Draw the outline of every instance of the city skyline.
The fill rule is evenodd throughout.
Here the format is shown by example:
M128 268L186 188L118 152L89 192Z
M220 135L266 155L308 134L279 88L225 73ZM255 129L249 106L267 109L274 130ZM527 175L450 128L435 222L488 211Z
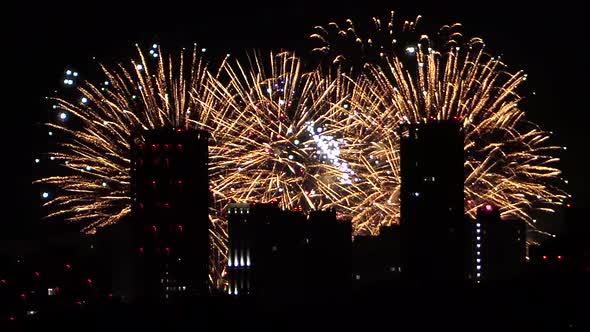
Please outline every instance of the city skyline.
M361 97L349 97L348 93L356 94L357 89L347 87L346 79L343 82L336 82L338 89L345 92L337 92L342 95L332 95L330 87L325 88L328 98L323 97L324 93L319 93L321 90L313 93L318 93L323 96L321 98L310 96L313 101L313 112L318 112L319 115L307 114L312 112L306 111L306 106L303 104L308 98L307 95L299 95L298 86L295 85L292 93L295 95L291 96L291 91L288 97L277 97L287 99L288 103L281 107L281 100L271 101L275 99L274 93L272 98L262 95L256 97L257 101L249 101L247 91L259 84L264 84L267 74L262 74L263 80L248 82L245 90L237 82L241 80L239 76L234 78L236 68L232 68L232 65L226 67L222 65L221 70L223 75L231 76L231 87L219 89L221 92L214 91L212 94L209 91L218 89L217 86L221 87L224 82L202 83L196 87L205 91L204 93L200 91L188 97L188 92L182 91L178 97L175 94L173 98L180 98L179 102L184 103L185 100L195 104L187 107L197 114L197 121L206 127L211 126L215 131L214 135L218 142L214 150L222 151L213 153L214 162L212 174L216 180L216 172L219 173L219 168L222 167L231 169L237 167L237 173L243 167L251 179L263 179L269 183L260 182L261 189L252 189L253 182L242 180L244 176L236 174L235 179L232 176L217 184L214 180L213 189L215 195L220 196L223 199L235 196L238 199L260 199L264 196L267 200L276 196L276 194L258 192L268 187L269 189L277 185L279 202L286 207L308 204L312 209L323 204L336 204L341 212L347 211L358 215L357 209L367 211L368 214L355 222L362 225L356 228L358 232L362 231L372 232L371 228L364 229L363 224L391 223L397 212L395 206L397 203L394 201L397 189L377 189L381 195L390 197L386 201L379 202L380 205L393 205L391 208L377 210L369 213L370 207L361 206L357 208L358 202L351 202L348 196L354 197L356 194L355 191L368 189L347 188L347 184L338 179L341 177L353 181L351 185L356 186L357 183L362 187L365 181L368 181L368 185L374 181L371 179L374 173L377 177L387 179L388 182L395 182L396 166L389 166L394 173L390 180L380 165L378 171L375 166L366 166L364 164L369 163L379 163L381 165L385 162L392 163L391 159L394 159L393 165L395 165L396 153L395 142L387 143L393 145L392 151L375 150L377 160L357 162L356 152L351 149L366 149L365 146L351 148L350 142L358 140L355 136L347 137L349 128L358 132L355 124L342 123L340 113L345 114L350 107L350 110L354 108L355 114L348 117L356 117L356 108L365 109L366 99L373 98L362 94ZM542 210L546 208L549 211L560 204L565 196L560 187L566 187L558 168L552 168L557 160L562 156L561 149L552 142L539 144L549 138L550 141L554 140L542 131L521 128L522 124L518 119L522 116L516 105L522 103L521 97L517 93L520 94L515 88L527 79L527 73L523 76L520 72L508 75L514 75L514 83L509 80L504 82L503 79L494 78L499 81L498 83L490 83L490 86L494 90L510 91L505 95L512 95L514 90L514 98L504 99L505 97L492 95L491 97L480 97L489 88L484 84L482 86L470 83L469 93L467 96L449 103L462 105L462 103L483 105L490 99L490 106L479 106L472 110L468 109L465 112L462 108L453 108L449 111L443 111L447 106L436 104L439 102L431 99L432 97L424 98L425 101L415 99L414 102L420 105L424 102L425 106L418 106L419 108L427 107L436 107L434 113L427 113L431 111L422 111L423 114L412 114L409 106L398 106L401 109L394 111L393 116L391 117L394 124L397 117L406 119L406 113L408 117L426 116L427 114L432 114L439 118L450 117L451 115L460 116L462 118L465 116L465 125L467 129L473 121L473 130L477 130L472 136L475 137L466 140L466 150L471 155L470 146L473 147L475 158L470 157L466 165L466 172L472 172L467 174L467 179L471 179L468 185L466 182L466 189L469 194L469 203L478 206L485 200L494 200L503 210L506 209L505 213L525 218L531 226L536 222L533 209ZM70 127L78 130L75 124L76 117L84 117L80 119L82 121L81 126L88 128L89 126L96 126L92 130L101 132L100 137L107 137L116 135L128 135L133 130L133 124L124 124L125 129L121 129L122 132L118 133L118 126L111 129L111 117L116 116L116 110L112 115L108 109L102 109L105 107L99 100L105 98L110 92L111 88L108 83L114 84L113 91L122 94L115 103L121 103L121 100L128 99L132 108L143 107L132 100L137 96L123 95L122 85L129 85L132 90L135 83L129 78L129 82L120 81L118 72L107 72L108 79L94 86L81 91L84 97L81 99L81 104L89 104L89 107L73 106L80 102L77 98L72 85L77 85L79 80L81 85L85 77L80 78L77 77L78 74L86 75L82 70L66 69L64 84L67 87L56 94L55 98L59 99L50 101L54 110L57 109L54 113L59 113L59 118L56 125L49 126L49 141L63 142L63 138L54 136L64 136L59 132L63 130L62 125L69 130ZM49 155L49 160L56 164L66 162L66 166L75 169L77 164L79 167L86 168L81 173L81 178L91 177L98 177L99 174L94 174L95 166L102 170L99 173L104 172L106 175L108 172L113 181L108 183L102 182L104 188L99 190L105 191L105 194L95 193L96 198L106 195L105 189L110 189L111 185L119 187L125 183L125 175L120 173L126 166L112 159L105 163L99 160L104 160L98 154L95 156L96 161L75 157L75 154L81 153L81 151L76 151L76 148L71 148L73 151L53 153ZM313 120L319 123L316 125L318 133L324 129L321 136L318 136L321 142L316 142L311 144L321 145L326 143L322 141L335 136L342 146L338 147L339 143L327 143L336 144L335 153L337 154L331 157L330 153L334 154L334 151L326 150L331 163L340 168L343 173L338 177L337 170L331 170L321 165L308 160L307 141L305 139L302 141L306 148L301 147L301 152L296 147L277 142L277 137L288 136L288 140L293 141L290 144L298 145L301 130L310 128L299 128L301 125L299 122L306 120L312 124L309 125L315 133L315 129L313 129ZM98 191L98 189L94 189L92 179L83 180L84 182L79 182L76 177L71 177L71 180L66 177L63 178L50 178L42 183L59 185L57 187L61 187L66 190L60 195L49 192L42 192L42 200L53 201L54 198L61 199L61 195L66 195L63 199L73 203L68 203L69 207L64 207L64 209L75 209L89 203L82 203L85 200L80 198L76 198L76 191L71 196L67 188L76 188L76 186L86 186L87 190ZM215 100L228 100L235 98L229 94L236 93L244 97L239 97L235 102L241 105L246 101L246 103L252 103L252 107L257 111L259 103L272 103L266 112L264 109L250 114L247 106L238 106L244 108L239 110L236 120L234 121L244 127L244 129L228 128L226 131L225 126L230 126L223 123L232 123L232 110L235 107L231 101L227 106L225 103L217 103ZM257 146L269 146L274 150L276 160L272 161L276 166L273 166L269 173L264 175L262 172L256 171L253 173L248 166L240 166L243 164L246 165L251 162L264 163L265 156L262 155L250 154L259 149ZM154 57L157 62L157 57L161 53L160 44L154 43L149 55L142 55L142 61L131 70L136 72L140 84L139 91L134 94L142 94L141 89L149 90L148 94L159 95L159 89L168 94L166 87L153 90L148 83L141 83L143 68L146 67L146 73L148 65L143 59L145 57ZM119 154L126 149L122 146L104 147L97 146L97 150L93 148L90 151L87 146L96 144L91 141L94 138L84 135L80 137L88 143L77 143L74 139L72 147L79 146L81 150L85 150L84 155L89 152L92 156L100 151L117 151L116 153ZM93 231L94 224L100 226L116 221L116 215L123 216L126 213L122 210L111 217L105 215L106 221L93 220L84 215L92 215L92 213L87 212L73 218L67 215L66 220L87 220L91 223L87 229L85 225L82 225L87 231ZM405 81L393 81L383 88L378 78L376 86L396 99L393 103L394 109L400 102L405 102L402 99L407 97L399 96L397 94L395 85L404 85L407 84ZM89 211L95 209L114 208L117 201L122 202L126 198L124 191L115 188L112 189L113 193L110 196L114 198L113 202L103 207L97 204L91 203L88 205L91 209L83 208L80 211ZM274 72L267 78L271 80L279 79L279 77L285 77L285 80L295 80L294 83L297 82L297 72L282 69L282 71ZM297 66L297 69L290 69L290 70L299 70L300 60L293 60L278 54L277 60L271 59L271 64L277 67L282 66L281 63L286 65L290 63ZM275 167L301 168L302 175L296 174L292 180L285 175L279 176L282 173L275 171ZM202 55L199 57L199 64L193 81L200 80L203 70L201 69L200 58L207 59L206 55L207 47L201 47ZM264 70L264 56L261 59L258 56L255 59L257 68L252 69L252 75L259 75ZM473 75L480 75L475 72L480 68L492 68L499 65L495 61L486 62L484 59L482 64L478 63L473 71ZM375 135L392 136L388 128L392 125L388 123L389 120L383 120L383 129L379 128ZM45 159L47 156L35 158L35 163L39 164L39 168L53 167L52 163ZM285 122L282 117L273 118L264 113L277 112L295 112L295 115L288 114ZM434 75L432 71L438 72L437 67L431 68L434 55L424 55L425 59L420 61L427 61L430 73L428 75ZM407 51L412 47L408 47L405 51L402 49L403 54L399 55L400 58L411 57L416 52L416 56L422 58L422 52L419 50L413 52ZM154 114L147 117L155 117L157 110L152 104L159 101L154 99L152 101L144 101L148 111ZM264 127L258 128L249 127L247 120L239 120L251 116ZM369 147L375 143L373 137L360 144L366 144L368 151L361 154L371 154L371 159L373 158L373 149ZM235 155L228 154L231 149L236 149L231 146L253 145L244 149L244 151L236 152ZM428 89L423 91L426 97L427 90L432 90L431 96L435 94L438 88L430 88L432 84L438 84L436 78L434 83L429 81L428 84ZM367 106L372 112L383 106L372 101ZM282 110L291 107L291 102L298 103L295 100L300 97L302 99L301 106L297 104L294 105L295 111ZM360 126L371 126L370 121L364 119L361 120L352 119L353 122L358 121ZM281 162L281 156L286 160L286 154L282 156L283 153L288 153L280 150L294 150L293 152L288 152L291 162ZM483 135L479 128L492 128L485 138L476 138ZM486 152L489 146L498 146L498 143L503 145L500 148L499 152L497 151ZM512 138L515 132L518 136L514 139L517 142L510 146L506 140ZM168 76L173 80L176 74L167 72L158 75ZM166 112L184 112L184 109L167 109ZM417 41L411 38L402 41L402 43L415 43ZM466 49L468 45L470 50L472 46L475 48L479 46L472 42L464 46ZM512 133L507 138L503 138L502 130ZM339 150L348 155L346 158L338 157ZM324 179L324 175L318 178L320 174L329 175L330 178L335 177L335 180ZM500 157L486 157L485 154L488 153L500 155ZM448 56L450 58L454 57L455 48L452 48ZM252 159L245 163L239 160L247 156ZM66 123L71 116L74 123L73 127ZM115 109L122 110L129 106L121 104ZM41 177L52 176L56 171L50 171ZM323 179L317 180L315 186L307 183L313 179ZM489 78L477 76L476 80L487 81ZM292 187L300 188L303 194L299 195ZM304 81L307 86L309 80L302 75L301 81ZM91 111L94 106L98 112L100 109L100 116ZM286 134L281 132L281 123L284 123ZM440 48L441 52L447 52L447 45ZM472 55L466 55L467 58L475 56L479 57L477 51ZM143 116L140 112L144 112L140 110L134 110L142 119ZM509 106L501 106L496 110L494 103ZM401 32L401 26L399 28L393 28L398 34ZM154 122L150 120L149 126L158 126L161 124L152 124ZM253 135L253 144L249 143L250 138L245 138ZM523 163L516 167L508 166L515 163ZM501 74L503 70L503 65L500 65L498 71ZM490 188L486 189L485 182L490 182ZM457 70L463 70L462 65L457 65ZM201 111L200 102L204 106L205 112ZM314 172L307 176L309 167ZM104 91L104 96L101 97L98 90ZM527 98L528 92L522 92L524 98ZM107 133L106 130L115 130L116 133ZM328 35L321 39L327 43ZM404 17L395 17L395 20L403 20ZM461 84L452 81L454 86L460 86ZM385 48L380 55L383 57L383 52L390 52ZM394 75L404 75L403 73L393 72ZM357 79L352 75L350 79L356 82ZM296 125L292 134L292 122ZM167 53L163 51L162 57L167 57ZM273 131L278 129L273 140ZM345 200L346 203L331 203ZM88 74L90 82L94 76ZM370 191L367 194L369 198L373 195ZM331 50L341 51L337 48L333 49L329 44ZM362 87L365 83L362 81L358 83ZM339 114L331 115L329 112L337 112ZM54 121L51 118L47 121L52 124ZM505 175L505 174L515 173L516 176ZM494 193L499 187L501 191L499 193ZM231 62L227 57L231 55L228 53L225 60ZM73 92L68 92L68 84ZM232 137L238 138L234 144ZM340 182L338 188L332 186ZM247 189L246 195L240 192ZM436 45L432 46L435 50L439 49ZM477 109L483 107L484 113ZM72 162L72 166L67 165L68 161ZM324 107L330 107L327 113ZM471 215L473 209L467 209ZM220 61L213 56L213 61ZM459 79L460 81L462 78L451 78L450 80ZM392 108L386 103L385 108ZM114 142L117 138L107 140ZM329 82L331 80L330 76L326 77ZM213 87L209 88L207 86L212 83ZM361 26L363 22L355 22ZM364 26L358 29L368 29ZM275 87L266 89L272 91ZM275 102L279 103L276 106L272 105ZM324 128L330 125L330 130ZM271 137L266 137L268 131ZM236 189L235 193L228 191ZM381 41L385 45L387 40ZM122 154L118 158L125 158ZM301 66L307 65L304 61ZM440 85L446 84L443 80ZM48 149L51 151L51 142ZM242 67L238 61L237 66ZM105 123L96 125L92 123ZM492 171L484 170L486 167ZM369 89L374 89L370 84ZM284 83L277 81L279 85ZM326 158L320 154L320 158ZM273 180L272 177L276 177L277 180ZM538 227L543 231L544 227ZM548 232L552 232L550 226ZM383 221L376 220L385 218ZM241 102L239 98L245 99ZM303 198L299 196L310 196ZM60 95L65 94L66 98ZM217 132L220 126L222 129ZM319 165L320 169L315 170ZM368 37L373 37L371 33ZM516 110L514 111L511 108L514 107ZM358 175L354 175L357 170ZM463 33L470 34L460 30ZM460 60L467 62L469 60ZM107 69L110 66L106 64ZM380 18L387 19L383 16ZM491 125L484 123L489 122ZM347 92L350 88L351 92ZM448 97L444 97L445 101ZM506 119L506 115L510 120ZM275 125L277 129L273 129ZM111 172L110 168L114 168ZM208 101L213 98L213 101ZM86 112L91 112L85 115ZM320 124L325 123L325 126ZM118 170L118 175L115 173ZM272 184L277 181L277 184ZM408 98L415 98L415 97L408 97ZM335 106L328 106L334 104ZM114 120L116 122L121 120ZM504 123L511 123L506 125ZM115 143L108 143L108 144L115 144ZM434 38L431 39L434 42ZM347 99L350 98L350 102Z
M81 8L62 5L49 8L49 13L56 11L56 17L63 15L70 18L64 20L54 19L52 39L47 36L31 47L49 47L54 44L62 46L43 57L45 75L39 75L38 98L29 97L36 111L28 115L32 122L35 140L32 144L34 153L30 161L20 157L18 162L32 164L34 159L48 149L44 145L38 124L46 120L48 106L42 99L59 86L63 70L68 67L82 69L96 67L93 57L110 61L129 53L137 42L147 46L156 41L173 50L177 47L190 47L194 41L207 47L207 52L220 55L229 52L240 53L240 49L263 48L293 48L301 54L307 49L303 45L309 42L305 36L312 32L313 25L326 24L330 20L342 21L346 17L352 16L358 18L358 22L366 22L370 16L382 16L391 8L401 17L410 17L421 13L433 28L439 23L459 21L464 23L466 33L483 37L493 50L501 49L511 67L523 67L530 75L529 82L540 89L526 89L536 91L535 96L527 93L525 110L527 115L548 130L555 130L555 143L569 148L562 164L564 175L569 181L574 200L587 202L587 193L583 183L585 174L569 155L579 151L582 143L574 137L582 134L575 131L555 129L564 118L552 119L552 112L546 105L556 104L554 95L563 96L559 89L546 89L547 84L540 68L549 73L558 74L537 64L548 62L547 55L541 52L527 58L531 51L520 54L509 49L522 34L510 34L509 28L492 30L484 25L486 16L476 12L472 13L458 5L450 5L442 8L426 4L422 5L423 9L401 4L399 9L392 5L370 5L363 9L367 14L354 14L347 5L337 6L330 4L317 7L317 13L307 18L304 9L307 5L303 4L283 7L270 5L244 6L244 16L236 9L225 12L211 10L218 15L208 19L213 21L226 15L233 18L231 22L217 25L218 29L204 33L198 28L206 23L199 19L196 25L180 19L167 19L149 29L133 29L131 22L140 23L141 19L132 17L129 21L121 22L119 28L104 26L105 31L120 32L116 38L109 38L108 46L100 42L89 42L94 38L98 40L105 38L100 24L87 23L81 25L81 30L69 29L66 21L71 20L73 26L80 22L81 16L87 16ZM272 12L282 7L288 15L285 20L294 20L284 32L285 39L278 32L264 34L255 32L264 30L265 22L273 21L272 15L257 15L263 12ZM23 220L14 226L22 231L30 227L22 225L34 225L40 214L30 213L36 209L24 208L25 204L21 202L14 204L24 211L20 215ZM251 31L253 37L243 40L233 40L231 31L236 25L245 22L250 24L243 27ZM503 13L508 17L520 17L525 8L517 8ZM100 20L100 14L109 11L106 5L90 16L91 20ZM507 21L519 26L510 28L532 29L519 20ZM19 187L20 197L31 197L27 190ZM40 22L52 22L51 14L40 18ZM133 7L122 7L121 13L132 11ZM248 12L258 18L252 21L247 20ZM530 42L540 36L530 35L526 41ZM28 177L23 176L10 181L23 181ZM576 102L570 98L558 104ZM439 16L433 13L436 9L443 10ZM149 12L149 8L137 9ZM167 21L171 26L164 26ZM133 34L135 40L130 39Z
M121 321L134 329L144 324L148 329L211 326L218 328L272 326L312 328L317 320L334 328L362 330L381 322L396 328L496 326L524 330L534 327L577 328L585 326L590 266L588 243L589 178L584 160L590 141L589 114L585 109L584 9L582 4L526 5L504 0L487 4L350 2L342 1L315 2L197 3L125 4L107 1L99 3L44 3L18 10L9 24L4 78L12 82L5 104L5 172L4 217L0 225L0 324L15 320L84 319L90 328ZM535 168L562 184L542 198L558 207L555 213L528 214L527 199L512 191L514 199L494 200L494 182L488 191L461 190L461 139L477 132L464 125L462 113L430 116L443 105L426 96L439 88L411 89L413 101L396 92L400 79L371 84L329 71L313 71L313 67L330 58L311 51L316 47L331 51L333 39L326 37L320 45L310 36L335 21L345 29L349 17L357 30L339 33L348 37L368 28L374 17L385 18L392 9L398 19L412 20L419 14L423 30L433 34L443 25L460 22L465 37L482 37L492 58L481 62L486 69L502 61L512 79L489 86L508 93L519 106L501 108L452 98L457 105L473 105L502 114L494 124L517 121L521 114L545 131L522 144L503 146L503 153L528 156L508 163L498 174L510 178L510 171L529 168L534 179L516 184L535 183ZM348 181L366 158L368 169L377 168L370 146L382 143L354 129L370 126L387 108L408 101L407 120L378 124L398 131L386 160L402 164L396 188L354 187L363 198L342 214L343 204L331 202L350 194ZM192 79L207 81L202 91L173 80L184 68L162 66L156 89L140 81L154 59L193 53L220 76L211 75L198 63ZM73 220L89 218L90 226L49 218L41 205L59 195L72 204L64 210ZM345 112L366 102L375 107L350 126L336 126L335 110ZM398 191L401 198L397 208L381 210L381 220L361 214L379 203L374 192L386 199ZM58 149L60 123L73 128L93 122L86 133L72 131L68 153ZM409 45L403 53L415 57L416 73L434 63L419 46ZM48 190L34 182L49 175L69 177L61 189ZM193 127L185 110L221 106ZM261 122L277 120L277 128L261 125L256 133L248 123L234 123L247 115ZM73 157L76 175L92 175L81 182L57 164ZM344 97L358 83L369 93L351 101ZM131 76L101 78L101 64L113 73L124 73L131 63ZM526 231L537 226L547 233L526 243ZM364 148L351 151L340 145L345 139L361 141ZM79 80L95 83L94 91L74 92ZM226 160L212 174L203 178L211 160ZM145 102L135 103L135 89L151 92ZM290 93L290 81L300 82L304 93ZM489 144L495 135L465 139ZM472 196L480 193L488 194L467 210ZM139 118L125 111L126 105L137 106ZM471 158L466 151L463 165L487 159ZM283 112L299 126L284 126ZM386 93L390 93L390 104L375 103ZM317 123L308 121L315 112L324 114ZM251 151L251 160L232 160ZM513 125L500 128L522 135ZM501 217L504 208L519 212ZM452 47L448 53L450 59L460 52ZM467 85L469 93L484 85ZM392 66L391 75L406 75ZM298 111L286 111L292 101ZM167 105L164 117L157 106ZM149 147L136 137L141 132ZM231 192L239 192L235 204Z

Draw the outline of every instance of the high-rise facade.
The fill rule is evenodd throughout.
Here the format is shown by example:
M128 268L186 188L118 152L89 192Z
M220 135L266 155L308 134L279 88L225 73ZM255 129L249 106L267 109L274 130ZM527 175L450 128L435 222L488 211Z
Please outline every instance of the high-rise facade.
M502 220L500 216L500 212L497 207L491 204L485 204L478 209L476 219L470 223L471 237L471 245L470 256L471 264L469 277L477 282L486 281L493 281L512 280L521 276L523 272L526 261L526 224L521 220Z
M276 204L246 204L230 203L228 207L229 239L229 253L228 258L229 282L228 293L232 295L251 295L269 305L291 304L337 297L349 294L351 275L351 221L337 219L335 211L313 211L307 219L301 212L281 210Z
M378 236L372 235L356 236L354 239L352 252L353 284L356 290L360 290L391 283L400 279L401 269L401 234L399 225L392 225L390 226L381 226Z
M132 200L131 217L128 221L134 249L135 275L134 280L137 297L156 302L173 302L177 299L191 295L207 294L208 290L209 233L210 223L208 215L210 197L208 185L208 145L209 133L202 131L187 131L179 130L148 131L131 142L131 186Z
M284 298L294 302L303 295L304 276L304 259L305 217L299 212L281 210L276 204L270 203L265 204L255 203L249 205L241 204L232 204L228 205L229 239L229 253L228 257L229 279L228 293L234 295L253 295L270 303L281 302Z
M464 135L461 123L457 120L447 120L441 121L433 119L427 122L414 124L404 124L400 125L401 139L401 214L403 265L402 278L416 282L461 280L465 278L465 268L466 260L464 255L467 230L464 215Z
M304 243L305 247L305 279L306 300L323 303L327 300L343 299L350 294L352 274L352 228L350 220L339 220L334 209L322 211L311 211L308 217Z

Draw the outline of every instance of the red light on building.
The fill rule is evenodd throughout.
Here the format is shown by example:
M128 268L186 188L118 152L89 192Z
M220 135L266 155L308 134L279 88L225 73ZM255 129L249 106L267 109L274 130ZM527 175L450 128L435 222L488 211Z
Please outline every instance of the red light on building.
M14 316L10 316L9 319L11 321L15 321L16 318Z
M71 269L71 265L68 263L67 263L64 265L66 270L67 270Z
M571 208L572 204L571 206L571 203L567 203L566 206L567 208Z
M23 301L26 300L27 295L25 293L21 293L23 294L20 294L20 297Z
M164 251L166 255L170 255L171 249L168 247L167 246L164 250Z
M563 260L563 256L559 255L557 257L558 260Z
M177 146L176 146L178 151L182 151L183 149L183 145L181 144L177 144Z
M35 278L39 278L40 277L40 273L38 272L34 272L33 274Z
M183 230L183 225L178 225L178 229L180 233L181 232L182 234Z
M155 190L157 185L157 182L154 180L152 180L151 183L153 189Z
M170 209L171 206L169 202L165 202L167 203L164 203L164 207L167 209Z
M1 279L0 282L0 284L5 284L8 282L4 279Z
M157 231L157 226L156 225L152 225L152 230L155 234Z
M155 151L159 149L159 144L152 144L151 147L153 151Z
M92 285L93 282L91 278L89 278L86 280L87 284Z
M545 256L542 256L543 260L547 260L547 256L543 255Z
M166 168L170 168L170 160L169 158L165 158L165 162Z
M493 206L490 204L486 204L484 207L485 211L487 212L491 212L493 210Z
M177 131L175 132L183 132L183 129L179 128L175 130Z
M141 247L138 249L139 253L143 255L144 253L144 249L145 248Z

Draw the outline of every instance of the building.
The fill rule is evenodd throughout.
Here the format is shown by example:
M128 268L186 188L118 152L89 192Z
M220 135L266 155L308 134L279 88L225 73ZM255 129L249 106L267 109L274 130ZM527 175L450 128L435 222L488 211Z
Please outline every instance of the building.
M350 221L337 220L335 211L320 211L312 212L307 219L301 212L281 210L276 204L243 204L231 203L228 207L229 239L229 253L228 258L229 280L228 293L232 295L250 295L270 305L300 303L339 295L349 290L351 271L350 267L351 251L351 226Z
M383 285L388 285L400 279L401 269L401 233L399 225L393 225L391 226L381 226L378 236L355 236L353 243L352 257L353 281L355 290L370 290L371 288L382 289Z
M132 299L158 303L168 303L187 296L207 294L209 289L208 279L209 267L209 204L210 200L208 184L208 145L209 133L202 131L178 130L149 131L131 141L131 187L132 199L131 216L117 233L122 234L129 234L131 240L126 246L132 250L130 271L133 289L127 296Z
M276 204L270 203L266 204L254 203L250 205L236 204L229 204L228 209L229 235L229 253L228 257L229 279L228 293L232 295L252 295L270 304L302 301L304 280L304 260L305 218L303 214L298 212L281 210Z
M248 221L250 210L250 204L230 203L227 210L228 216L228 232L229 236L228 251L228 273L229 278L228 293L231 295L249 295L252 291L252 263L251 258L254 235L254 227L251 227Z
M476 220L471 222L472 237L470 255L471 259L470 278L478 282L485 281L505 281L517 279L523 275L526 262L526 224L520 220L502 220L498 208L491 204L485 204L478 209Z
M412 282L421 283L431 281L449 281L464 280L466 272L464 252L467 239L464 215L464 135L460 121L456 120L439 121L432 119L426 123L409 124L405 123L400 126L401 136L401 217L400 224L402 228L403 272L402 277Z
M305 239L305 290L306 300L318 303L324 303L326 299L332 301L336 299L343 299L350 294L352 270L351 262L352 254L352 228L350 220L338 220L335 209L323 211L311 211L308 217Z
M529 253L531 264L536 277L551 279L558 279L571 281L581 279L590 280L590 233L589 212L588 208L580 207L573 202L568 201L564 206L564 228L562 232L554 235L546 239L538 246L529 246Z

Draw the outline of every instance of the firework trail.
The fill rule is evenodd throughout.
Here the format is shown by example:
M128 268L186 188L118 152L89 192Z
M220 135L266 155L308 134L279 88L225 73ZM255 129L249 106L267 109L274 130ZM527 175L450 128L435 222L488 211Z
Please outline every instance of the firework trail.
M341 133L349 143L340 153L345 160L354 160L350 168L363 175L355 185L359 194L351 205L355 231L362 233L376 233L379 225L397 223L399 219L400 168L399 159L400 137L397 130L401 122L418 122L454 119L462 121L465 133L465 212L474 217L478 207L489 201L500 207L502 216L525 219L534 229L531 215L535 210L550 212L566 197L559 181L560 170L555 166L558 159L554 156L560 148L549 144L549 133L527 120L519 105L523 101L518 91L528 76L521 71L510 72L504 63L485 52L485 45L480 38L465 39L460 30L461 24L443 26L433 38L417 30L419 16L413 21L396 22L393 12L387 20L373 19L373 29L366 35L360 34L349 19L342 28L336 22L317 28L312 38L320 41L320 46L314 50L330 63L342 68L349 68L353 73L350 78L355 86L348 102L351 106L347 110L351 120L341 123Z
M215 112L213 138L211 149L211 180L214 195L221 201L230 200L238 202L263 201L277 201L281 207L288 209L300 209L305 211L332 206L341 196L341 192L347 190L349 171L348 164L339 157L341 141L337 127L331 127L332 119L339 109L344 95L341 82L317 70L305 71L299 57L287 52L263 56L256 54L248 58L248 65L238 62L226 63L222 68L220 77L210 84L221 107Z
M183 52L177 57L151 56L138 49L138 61L131 61L128 65L119 64L113 69L100 66L107 80L99 85L85 82L78 87L79 99L72 101L61 98L54 99L54 108L61 114L61 121L71 117L79 122L77 126L67 126L66 122L46 124L60 137L55 152L48 153L50 157L68 169L65 175L47 177L36 181L45 185L57 187L58 191L44 204L49 212L46 218L61 218L66 221L79 223L85 233L95 233L97 229L118 222L131 213L130 170L130 137L151 129L175 128L211 130L211 117L210 108L201 107L203 101L208 101L206 84L211 74L195 49L188 57ZM216 280L223 273L218 262L225 257L227 232L224 223L211 213L212 225L211 233L212 253L212 279ZM159 48L150 49L150 54L160 54ZM193 93L201 96L199 101L192 97Z
M343 192L347 192L350 182L348 164L339 157L341 141L336 127L330 127L331 119L338 110L346 92L344 81L317 70L306 71L298 57L288 52L265 56L254 54L246 64L226 58L215 73L209 71L195 51L188 60L182 55L176 59L159 56L155 63L150 56L138 50L139 60L113 69L101 67L108 80L99 86L84 82L79 88L79 98L75 103L60 97L54 100L56 110L72 116L80 123L74 130L64 123L47 125L59 135L59 146L49 156L70 170L65 175L46 177L36 182L59 188L45 204L50 212L47 216L81 224L84 232L93 233L99 228L118 222L131 213L130 170L130 137L145 130L167 128L204 129L211 133L209 150L210 162L210 186L214 199L211 211L212 266L211 281L217 288L223 288L227 253L226 202L279 201L281 207L305 211L334 206Z

